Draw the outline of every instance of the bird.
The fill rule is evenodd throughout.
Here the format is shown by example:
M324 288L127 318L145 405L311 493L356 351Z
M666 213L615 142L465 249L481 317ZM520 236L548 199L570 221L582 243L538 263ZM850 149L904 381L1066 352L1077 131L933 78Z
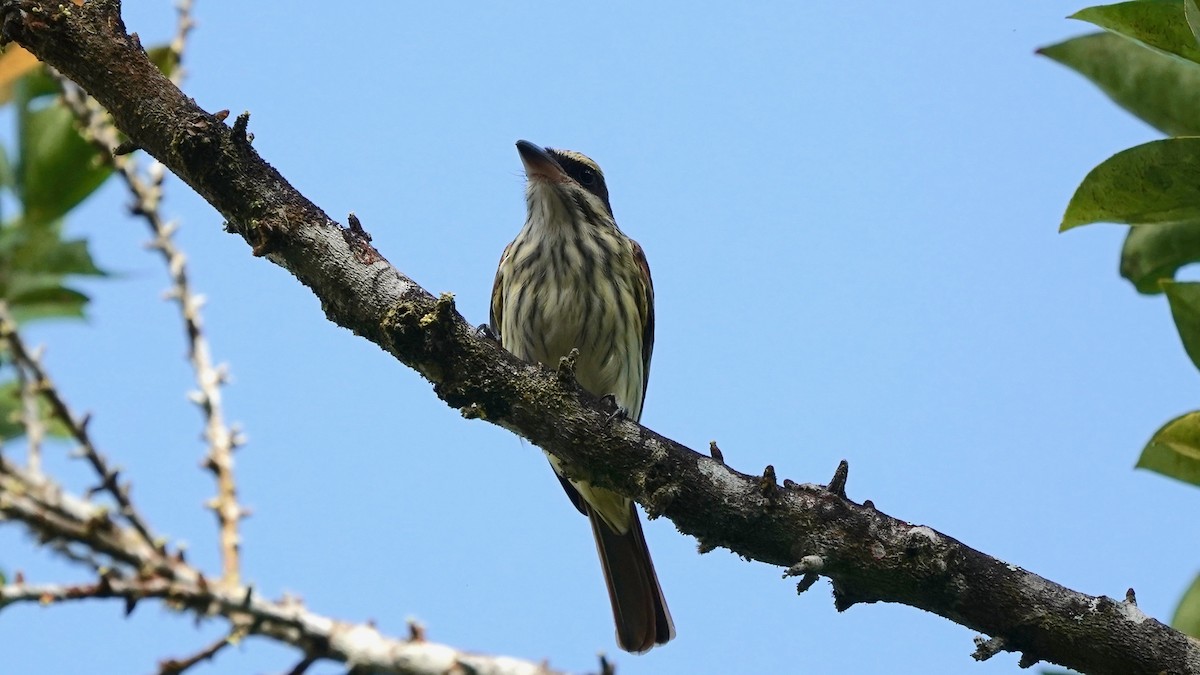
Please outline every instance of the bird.
M525 170L527 219L516 237L504 250L496 274L490 306L490 329L504 348L523 360L553 367L573 349L578 349L574 372L578 384L594 395L613 400L619 413L637 422L642 412L654 339L654 292L648 264L641 246L621 231L615 221L604 176L598 164L580 152L542 147L523 139L515 144ZM558 460L547 453L548 459L574 506L589 519L611 602L618 647L630 653L643 653L674 638L675 629L653 565L633 500L606 489L566 477Z

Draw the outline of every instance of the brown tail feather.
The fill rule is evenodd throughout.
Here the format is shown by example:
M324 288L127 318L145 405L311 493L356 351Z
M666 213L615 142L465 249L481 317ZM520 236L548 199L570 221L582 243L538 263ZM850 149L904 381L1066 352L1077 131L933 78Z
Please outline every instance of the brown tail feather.
M631 504L630 530L624 534L617 533L592 509L588 507L588 515L593 531L611 601L619 646L624 650L635 653L646 652L657 644L664 644L675 636L673 623L656 576L635 507Z

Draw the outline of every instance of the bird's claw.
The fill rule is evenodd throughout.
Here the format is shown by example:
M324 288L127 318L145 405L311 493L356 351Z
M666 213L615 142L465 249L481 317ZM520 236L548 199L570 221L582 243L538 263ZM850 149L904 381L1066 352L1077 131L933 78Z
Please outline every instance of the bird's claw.
M480 324L475 331L477 337L489 340L495 342L499 342L499 336L494 332L489 324Z
M605 427L609 426L613 421L618 419L623 420L628 419L628 409L620 405L617 401L614 394L610 393L602 396L599 401L606 403L614 409L603 423Z

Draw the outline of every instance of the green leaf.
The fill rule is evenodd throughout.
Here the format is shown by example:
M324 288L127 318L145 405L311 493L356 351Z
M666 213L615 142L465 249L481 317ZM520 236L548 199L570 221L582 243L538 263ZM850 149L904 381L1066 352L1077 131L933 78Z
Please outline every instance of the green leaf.
M0 383L0 444L24 437L27 432L22 421L24 407L20 394L19 383L14 381ZM58 419L53 416L49 403L44 398L38 397L38 414L45 427L46 435L53 438L69 438L70 433L66 426Z
M21 422L22 406L17 382L11 381L0 384L0 443L5 443L24 436L25 430Z
M1076 38L1040 49L1039 53L1078 72L1096 85L1117 104L1165 134L1175 136L1200 135L1200 65L1174 58L1113 33L1102 32Z
M1198 575L1185 593L1176 609L1171 622L1172 627L1194 638L1200 638L1200 575Z
M1137 462L1137 467L1148 469L1173 478L1196 485L1200 485L1200 411L1185 414L1172 420L1158 430L1147 444Z
M1129 230L1122 249L1120 261L1120 275L1134 285L1138 292L1145 294L1157 294L1162 292L1160 280L1173 278L1178 269L1188 264L1200 261L1200 222L1191 221L1178 223L1160 224L1148 227L1134 227Z
M147 52L147 57L158 69L165 76L170 77L179 65L177 53L172 50L169 45L162 45L151 48Z
M2 144L0 144L0 187L13 187L15 182L13 171L10 161L9 154Z
M1086 8L1069 17L1088 22L1169 54L1200 64L1200 48L1188 25L1182 0L1165 0L1154 2L1135 1Z
M1194 40L1200 43L1200 7L1197 7L1195 0L1184 0L1184 8L1185 18Z
M65 277L76 275L105 275L92 260L84 240L61 240L62 221L43 224L31 224L19 220L0 227L0 298L7 300L18 321L56 317L80 317L88 299L84 294L63 285Z
M96 266L88 250L86 241L81 239L62 241L62 221L32 224L21 220L0 227L0 274L13 278L17 273L65 275L105 276L105 272Z
M24 323L32 320L52 318L82 318L89 298L81 292L65 287L56 287L27 291L9 299L10 309L17 323Z
M64 275L104 276L107 274L95 265L88 250L86 240L80 239L62 241L56 241L53 245L42 250L36 259L29 261L28 268L36 272Z
M111 173L111 167L100 161L97 150L76 131L73 115L62 103L56 102L41 109L22 115L20 152L18 172L18 198L23 205L25 218L33 223L42 223L60 218L99 187Z
M1184 137L1154 141L1119 152L1095 167L1084 179L1071 199L1060 227L1060 232L1089 223L1108 222L1135 225L1200 221L1200 137Z
M1161 281L1162 287L1166 294L1176 326L1186 352L1196 367L1200 370L1200 282L1179 283L1171 281Z
M46 67L42 66L37 68L20 78L18 98L20 107L27 107L31 101L43 97L54 97L60 93L60 84L49 73Z
M61 236L63 221L31 224L22 219L0 227L0 259L9 258L3 262L11 270L63 275L72 274L102 276L107 274L96 266L87 249L87 241L80 239L62 241Z

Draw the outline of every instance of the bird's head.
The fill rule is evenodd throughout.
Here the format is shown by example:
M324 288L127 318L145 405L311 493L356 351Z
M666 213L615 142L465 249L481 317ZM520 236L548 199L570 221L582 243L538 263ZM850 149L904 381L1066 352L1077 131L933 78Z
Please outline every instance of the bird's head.
M554 200L571 211L582 211L585 216L594 213L605 213L609 219L614 218L602 170L593 160L579 152L542 147L521 139L516 145L524 166L527 178L527 193L531 210L539 201Z

